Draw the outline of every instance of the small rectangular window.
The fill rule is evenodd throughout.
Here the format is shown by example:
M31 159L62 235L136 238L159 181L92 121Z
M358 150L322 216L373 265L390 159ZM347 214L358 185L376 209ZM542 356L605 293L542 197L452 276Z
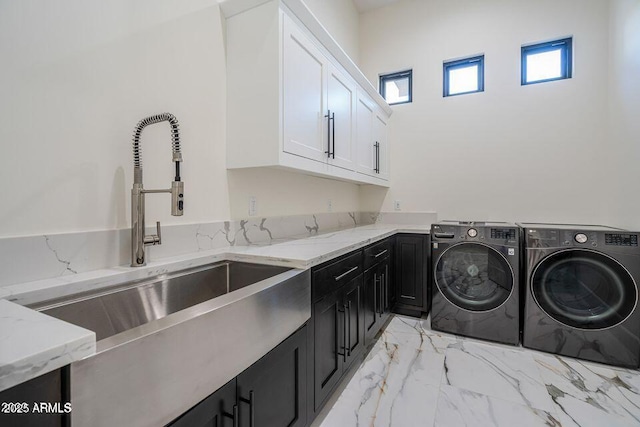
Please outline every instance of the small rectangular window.
M407 70L405 71L381 75L380 76L379 89L380 93L389 105L408 103L412 102L412 70Z
M445 61L443 65L443 96L445 97L484 91L484 55L481 55L463 59L451 61Z
M559 40L522 46L521 51L521 84L524 85L571 78L572 74L572 37Z

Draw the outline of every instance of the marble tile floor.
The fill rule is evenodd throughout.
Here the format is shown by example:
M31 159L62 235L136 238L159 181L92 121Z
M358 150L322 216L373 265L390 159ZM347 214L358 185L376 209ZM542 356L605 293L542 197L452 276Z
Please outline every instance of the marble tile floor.
M429 330L429 320L395 316L326 415L318 424L324 427L410 427L425 426L446 427L469 426L477 427L490 426L520 427L537 426L566 427L597 427L640 426L640 371L612 367L505 345L490 343Z

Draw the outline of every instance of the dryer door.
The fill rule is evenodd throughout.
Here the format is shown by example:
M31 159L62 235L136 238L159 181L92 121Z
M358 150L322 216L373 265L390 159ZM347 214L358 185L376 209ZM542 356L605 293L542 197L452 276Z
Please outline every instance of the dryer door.
M540 262L533 271L531 289L536 302L543 311L556 320L568 326L583 329L605 329L621 323L633 312L637 299L637 290L635 282L627 270L613 258L598 252L580 249L570 249L549 255Z
M450 247L444 251L438 260L434 272L436 285L444 297L453 304L463 309L473 311L486 311L494 309L501 305L508 299L512 292L514 284L514 275L510 265L501 253L489 246L478 243L464 242Z

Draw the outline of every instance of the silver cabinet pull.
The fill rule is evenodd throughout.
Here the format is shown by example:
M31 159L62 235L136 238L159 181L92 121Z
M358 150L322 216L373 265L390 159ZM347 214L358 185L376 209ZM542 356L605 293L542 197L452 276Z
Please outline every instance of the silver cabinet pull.
M377 258L383 255L389 251L386 249L384 250L379 253L375 255L374 254L374 258Z
M335 281L338 281L349 274L357 270L358 270L359 267L357 265L346 272L338 276L334 277Z

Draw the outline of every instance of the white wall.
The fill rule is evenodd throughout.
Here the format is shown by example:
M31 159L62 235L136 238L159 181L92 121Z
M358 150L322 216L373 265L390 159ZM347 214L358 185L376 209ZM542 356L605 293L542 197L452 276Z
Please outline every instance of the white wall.
M611 0L610 5L610 31L609 35L610 57L610 102L611 136L609 140L610 150L616 162L620 165L617 185L615 187L617 199L613 202L613 207L623 226L640 230L640 197L637 196L640 183L640 75L640 0Z
M357 186L311 177L301 178L286 172L239 171L229 181L225 165L225 125L226 85L223 22L216 0L114 0L106 2L95 0L0 0L0 124L2 143L0 175L4 184L3 202L0 206L0 237L92 230L127 228L129 224L129 194L132 182L131 136L135 124L145 116L165 111L175 114L180 122L184 161L185 213L183 217L171 217L168 195L152 195L147 197L147 220L168 223L198 223L246 216L247 194L258 197L258 215L279 215L327 211L326 198L332 198L334 211L358 210ZM145 188L167 188L172 178L170 138L167 125L156 125L145 130L142 137ZM279 203L267 203L271 198Z
M619 170L627 164L626 153L612 149L608 128L609 3L598 0L542 0L535 2L459 0L416 0L402 2L361 15L360 28L361 39L360 64L366 76L375 82L379 73L414 68L414 103L395 106L390 126L392 186L388 192L372 188L363 189L361 208L365 210L393 210L393 200L399 200L406 211L437 211L440 219L543 221L629 225L630 220L620 216L621 211L637 210L637 195L623 198L610 190L619 186ZM574 75L572 79L528 86L520 86L520 46L524 44L569 35L574 36ZM442 64L445 60L485 53L485 93L442 98ZM627 80L637 81L637 72L628 74ZM634 29L626 27L625 40L631 36ZM637 101L633 110L637 122ZM621 66L626 67L630 57Z
M303 0L304 2L332 36L357 65L359 62L359 14L352 0Z

